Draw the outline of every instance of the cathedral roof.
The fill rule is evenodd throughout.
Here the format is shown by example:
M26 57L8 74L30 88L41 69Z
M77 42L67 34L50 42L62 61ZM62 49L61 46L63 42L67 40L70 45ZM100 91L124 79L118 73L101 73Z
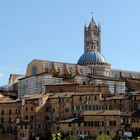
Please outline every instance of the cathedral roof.
M93 62L98 63L99 62L106 63L106 61L103 55L97 51L90 51L85 53L79 58L79 59L77 64L82 65L84 65L84 63L93 63L91 62L95 63Z

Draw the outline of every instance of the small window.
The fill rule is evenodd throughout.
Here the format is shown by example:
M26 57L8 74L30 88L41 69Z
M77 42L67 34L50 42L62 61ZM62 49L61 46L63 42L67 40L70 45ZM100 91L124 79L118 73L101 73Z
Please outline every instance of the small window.
M50 120L50 117L48 116L46 116L46 120Z
M24 133L22 133L21 132L20 137L24 137Z
M107 135L109 135L109 131L107 131Z
M28 120L28 116L25 116L25 120Z
M11 123L11 117L9 117L9 123Z
M80 105L80 110L83 110L83 105Z
M38 128L41 128L41 124L40 125L39 123Z
M11 115L11 110L9 110L9 115Z
M30 120L34 120L34 116L32 116L34 115L30 116Z
M115 120L113 121L109 121L109 125L112 126L116 126L116 121Z
M80 96L79 99L79 101L82 101L82 96Z
M97 96L96 97L95 95L94 100L97 101Z
M50 112L50 108L48 107L46 107L46 112Z
M2 110L1 114L4 115L4 110Z
M23 125L22 124L20 128L23 129Z
M82 126L81 125L80 121L79 123L78 121L78 127Z
M71 123L69 121L69 127L71 127Z
M85 105L85 110L90 110L91 106L89 105Z
M31 107L31 111L33 111L33 107Z
M90 101L90 96L86 96L86 101Z
M76 107L76 104L73 108L74 110L78 109Z
M37 67L38 66L33 65L35 66L32 66L32 75L33 75L37 74L37 70L38 72Z
M25 125L25 129L27 129L27 125Z
M97 105L93 105L93 110L98 110L99 106Z
M4 118L1 118L1 123L4 123Z

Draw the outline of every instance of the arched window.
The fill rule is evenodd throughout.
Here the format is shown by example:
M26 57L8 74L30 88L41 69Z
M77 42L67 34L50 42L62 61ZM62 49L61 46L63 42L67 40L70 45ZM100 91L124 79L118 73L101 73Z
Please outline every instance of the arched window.
M33 65L35 66L32 66L32 75L38 74L37 73L37 66Z

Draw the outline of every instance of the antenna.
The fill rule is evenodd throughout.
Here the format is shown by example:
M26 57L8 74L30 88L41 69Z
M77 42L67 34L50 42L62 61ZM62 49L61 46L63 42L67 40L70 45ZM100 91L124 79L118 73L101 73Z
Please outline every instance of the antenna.
M93 16L93 12L91 12L92 17Z

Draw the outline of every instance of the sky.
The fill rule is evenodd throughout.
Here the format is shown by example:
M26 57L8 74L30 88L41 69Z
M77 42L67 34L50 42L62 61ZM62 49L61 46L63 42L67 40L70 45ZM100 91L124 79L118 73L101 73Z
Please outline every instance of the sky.
M113 69L118 69L136 71L140 71L140 62L139 64L140 56L140 0L0 0L0 85L4 85L8 84L9 74L13 73L16 74L25 74L27 66L33 59L37 59L53 61L73 63L77 63L79 57L83 54L84 48L84 25L87 24L88 25L90 21L92 16L93 16L96 23L100 23L101 27L101 41L102 53L106 59L108 63L111 63Z

